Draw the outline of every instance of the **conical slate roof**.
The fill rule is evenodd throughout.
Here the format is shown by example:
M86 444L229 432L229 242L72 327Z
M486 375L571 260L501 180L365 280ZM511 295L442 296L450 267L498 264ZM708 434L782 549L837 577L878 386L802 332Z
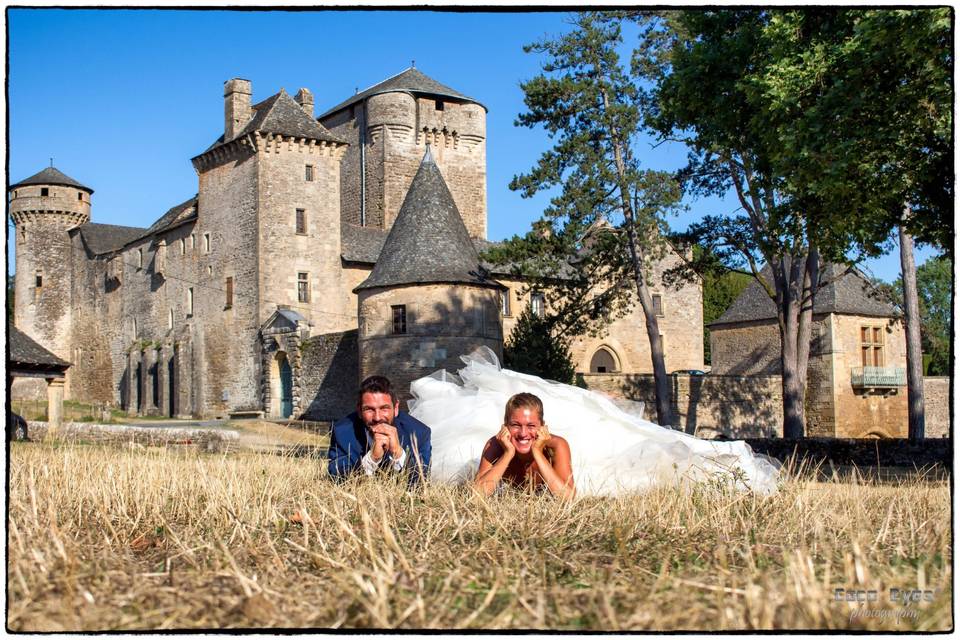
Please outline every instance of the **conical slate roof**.
M480 263L479 257L450 192L428 148L370 276L355 288L354 292L371 288L415 284L440 283L459 283L500 288L500 284L488 278Z
M322 119L367 97L378 94L399 91L447 97L478 104L486 109L486 107L474 99L464 95L447 86L440 83L424 74L415 68L411 67L400 73L356 94L322 114L319 118Z
M822 284L815 297L813 310L815 314L825 314L832 313L878 317L894 317L900 314L893 305L879 297L876 289L857 268L847 274L845 265L829 264L822 269L820 276ZM776 306L758 282L752 280L741 294L720 318L709 325L713 326L776 319ZM772 285L772 273L769 266L765 266L760 275Z
M254 115L248 124L235 136L231 140L241 138L252 132L270 133L342 144L346 144L308 114L304 110L284 89L278 93L253 106ZM229 141L222 136L203 153Z
M66 175L51 165L36 174L9 186L10 189L31 185L56 185L67 186L82 189L92 194L93 190Z

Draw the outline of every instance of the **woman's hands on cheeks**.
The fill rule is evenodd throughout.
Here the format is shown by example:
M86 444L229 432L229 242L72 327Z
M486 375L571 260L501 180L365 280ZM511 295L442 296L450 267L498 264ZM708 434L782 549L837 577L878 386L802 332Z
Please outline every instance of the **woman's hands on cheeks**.
M545 447L551 438L547 425L543 424L538 431L536 439L533 445L533 449L542 453Z
M499 443L503 449L505 454L511 454L515 453L515 447L512 441L512 438L508 428L504 424L501 428L496 437Z

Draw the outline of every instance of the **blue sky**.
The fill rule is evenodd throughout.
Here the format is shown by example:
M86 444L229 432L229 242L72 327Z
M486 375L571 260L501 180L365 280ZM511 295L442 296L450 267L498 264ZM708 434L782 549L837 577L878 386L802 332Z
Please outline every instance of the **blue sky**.
M318 114L353 94L405 69L414 59L419 70L487 106L488 234L493 241L526 231L545 206L547 195L524 199L506 187L513 176L530 168L550 142L544 133L512 125L523 106L520 82L539 73L540 58L522 51L523 44L567 30L566 13L471 13L428 11L212 11L8 9L9 50L9 182L15 182L38 172L52 160L57 168L95 190L92 201L94 222L146 227L168 209L196 193L197 179L190 160L223 133L223 81L237 76L252 80L255 102L285 88L291 95L302 86L313 91ZM690 201L690 210L670 220L671 228L681 229L704 214L731 212L737 205L732 198ZM673 170L684 164L685 150L677 145L641 146L645 164L651 168ZM895 253L865 264L873 274L891 282L899 275L899 257ZM8 273L13 271L13 242L8 243ZM919 250L918 264L934 253L929 249Z

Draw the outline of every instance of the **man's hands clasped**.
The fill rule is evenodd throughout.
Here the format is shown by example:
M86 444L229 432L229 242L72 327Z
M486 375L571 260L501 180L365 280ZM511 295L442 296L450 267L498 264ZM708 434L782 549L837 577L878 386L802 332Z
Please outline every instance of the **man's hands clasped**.
M403 452L396 427L385 423L381 423L370 427L374 440L371 452L371 456L374 461L379 462L383 457L385 453L389 452L394 459L400 458Z

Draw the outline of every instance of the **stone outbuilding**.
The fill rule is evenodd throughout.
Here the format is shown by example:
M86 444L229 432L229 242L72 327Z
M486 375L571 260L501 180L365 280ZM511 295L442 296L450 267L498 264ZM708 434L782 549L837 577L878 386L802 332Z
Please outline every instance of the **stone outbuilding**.
M459 357L485 345L502 358L502 331L500 317L500 295L506 288L487 274L447 185L428 147L370 276L353 290L358 296L360 377L389 373L393 383L406 396L411 381L442 368L453 371L463 365Z
M897 310L880 296L878 291L860 271L833 264L824 267L821 274L822 285L815 297L806 400L807 436L860 437L907 437L906 353L905 332ZM711 332L712 376L726 375L747 376L780 375L780 340L774 302L755 280L743 292L725 313L709 326ZM769 269L762 273L769 280Z
M62 426L63 418L64 385L67 371L71 364L52 353L15 327L8 325L9 358L7 362L7 399L11 397L10 392L14 378L42 379L46 384L48 408L48 423L52 428Z

